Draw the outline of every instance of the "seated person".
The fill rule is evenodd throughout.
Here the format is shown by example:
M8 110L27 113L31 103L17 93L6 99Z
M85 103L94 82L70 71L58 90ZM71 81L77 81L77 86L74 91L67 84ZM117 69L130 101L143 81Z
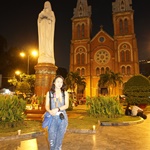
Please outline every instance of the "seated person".
M131 113L132 111L132 116L139 116L143 118L144 119L148 118L147 117L144 113L143 115L143 109L141 109L141 108L136 105L138 104L135 104L132 108Z
M131 109L130 104L128 104L125 110L125 115L130 116L131 114Z
M35 93L31 98L31 104L37 104L37 95Z

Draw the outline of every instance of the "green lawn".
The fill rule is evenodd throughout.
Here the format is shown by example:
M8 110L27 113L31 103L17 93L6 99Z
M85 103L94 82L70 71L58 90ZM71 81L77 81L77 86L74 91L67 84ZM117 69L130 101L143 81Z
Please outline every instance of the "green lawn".
M113 122L111 121L115 122L130 121L140 120L139 119L138 117L132 117L124 116L120 118L113 119L103 118L97 118L86 116L81 116L83 115L73 118L69 118L69 122L68 129L92 129L93 125L98 126L98 120L103 121L108 121ZM22 134L32 132L40 131L44 131L41 126L41 121L25 121L24 124L21 125L17 127L11 128L5 128L1 126L0 127L0 137L8 136L13 135L17 135L17 130L20 130L21 128L21 132Z
M123 115L122 117L118 118L109 118L101 117L95 118L97 117L90 117L87 113L83 112L85 113L81 113L77 112L79 113L74 116L76 117L70 117L69 119L69 123L68 128L71 129L92 129L93 125L96 125L97 127L99 121L100 122L120 122L135 121L140 120L140 117L136 117L128 116Z
M68 116L69 120L68 130L69 129L92 129L93 125L98 126L98 120L102 122L102 121L119 122L134 121L139 120L139 117L123 116L120 118L99 118L91 117L86 113L85 109L75 109L72 111L67 111ZM41 126L41 121L25 121L24 124L18 126L13 128L4 128L0 123L0 137L8 136L13 135L17 135L17 130L21 129L21 133L26 133L40 131L44 131ZM148 106L147 111L150 110L150 106Z
M22 134L32 132L41 131L42 129L41 125L41 121L24 121L24 123L19 125L16 127L11 128L9 127L2 127L4 126L0 125L0 137L8 136L13 135L17 135L17 131L20 130L21 130L21 132Z

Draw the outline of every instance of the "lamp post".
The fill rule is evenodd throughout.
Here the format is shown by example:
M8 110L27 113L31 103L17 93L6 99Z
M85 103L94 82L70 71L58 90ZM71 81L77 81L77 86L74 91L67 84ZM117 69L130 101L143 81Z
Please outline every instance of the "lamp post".
M29 76L29 55L27 55L27 73Z
M32 50L34 51L30 51L32 52L27 54L26 53L22 52L20 54L21 57L25 57L27 55L27 74L29 74L29 70L30 68L29 69L30 63L30 56L37 57L38 56L38 52L36 50Z

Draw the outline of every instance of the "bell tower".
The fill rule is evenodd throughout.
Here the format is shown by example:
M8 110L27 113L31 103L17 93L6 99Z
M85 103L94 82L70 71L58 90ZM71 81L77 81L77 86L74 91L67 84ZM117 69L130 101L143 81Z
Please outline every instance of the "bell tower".
M70 59L70 71L75 72L77 71L78 72L80 76L84 76L86 80L87 86L90 87L90 60L90 41L92 24L91 19L91 6L88 6L87 1L88 0L78 0L77 3L76 8L74 8L74 14L72 18L72 38L71 42ZM84 94L90 95L90 92L86 90L85 92L87 92Z
M119 71L123 76L124 82L134 75L139 74L139 73L138 52L136 36L135 37L134 26L134 16L133 18L134 12L132 8L132 0L116 0L116 1L112 3L113 12L113 16L114 34L114 41L115 55L118 57L115 59L116 69L117 73Z

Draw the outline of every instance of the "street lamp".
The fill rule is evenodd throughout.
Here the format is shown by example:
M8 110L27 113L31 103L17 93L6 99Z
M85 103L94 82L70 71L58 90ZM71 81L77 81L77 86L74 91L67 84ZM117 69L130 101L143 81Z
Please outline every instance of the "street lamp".
M32 50L34 51L31 51L31 53L27 53L26 55L26 53L22 52L20 54L21 57L25 57L27 55L27 74L29 74L29 70L30 60L30 56L37 57L38 56L38 52L36 50Z
M21 73L21 71L17 70L15 72L16 75L20 75Z
M16 81L20 81L20 77L21 71L17 70L15 72L15 78L18 80Z

